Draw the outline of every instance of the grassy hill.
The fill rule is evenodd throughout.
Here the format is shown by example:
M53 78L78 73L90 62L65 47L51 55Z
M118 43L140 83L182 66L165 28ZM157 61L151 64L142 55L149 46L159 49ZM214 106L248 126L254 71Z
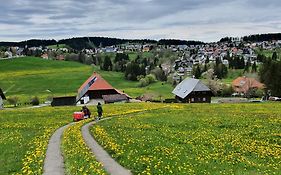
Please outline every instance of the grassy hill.
M23 58L20 58L8 60L2 60L0 63L0 87L6 92L6 96L18 96L24 101L33 96L38 96L43 99L49 96L76 95L77 90L88 77L95 71L101 74L103 78L107 80L112 86L125 92L134 97L147 93L155 93L156 98L160 95L167 98L172 96L171 92L173 88L168 84L162 84L160 81L145 88L138 88L138 82L134 82L125 80L123 73L100 71L98 68L73 62L50 60L44 60L40 58L28 57Z

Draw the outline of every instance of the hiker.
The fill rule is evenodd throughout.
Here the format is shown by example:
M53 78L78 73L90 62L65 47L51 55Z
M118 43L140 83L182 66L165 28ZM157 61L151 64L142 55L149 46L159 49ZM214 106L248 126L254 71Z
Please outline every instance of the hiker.
M84 117L85 119L90 118L91 114L90 110L85 106L82 107L82 112L84 113Z
M100 102L98 102L97 108L98 116L99 121L101 119L103 110Z

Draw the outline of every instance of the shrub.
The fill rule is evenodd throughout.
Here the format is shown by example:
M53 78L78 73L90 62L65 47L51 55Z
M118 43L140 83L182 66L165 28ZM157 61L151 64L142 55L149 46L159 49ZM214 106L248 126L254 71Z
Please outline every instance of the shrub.
M146 78L148 80L149 84L153 83L157 81L155 75L152 74L146 75L145 79Z
M139 81L139 87L144 87L149 85L149 83L146 78L141 78Z
M148 86L148 85L153 83L156 82L156 78L155 75L151 74L148 75L143 78L140 78L139 81L139 87L143 87Z
M30 103L34 106L37 105L39 105L39 98L36 96L32 98Z
M7 98L8 103L12 105L14 105L14 107L16 107L19 99L17 96L15 96Z
M222 88L222 90L221 95L225 97L231 96L232 95L234 91L231 85L224 85Z

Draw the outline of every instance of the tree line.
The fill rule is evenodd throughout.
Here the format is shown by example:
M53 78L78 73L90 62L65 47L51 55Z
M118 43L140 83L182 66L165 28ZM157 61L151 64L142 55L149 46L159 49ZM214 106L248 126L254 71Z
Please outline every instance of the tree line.
M243 41L250 42L257 42L268 41L277 40L281 40L281 33L270 33L268 34L258 34L246 36L242 37ZM225 38L221 38L219 42L226 42L230 43L232 38L233 37L223 37Z
M0 42L0 46L11 47L11 46L26 47L24 46L33 47L38 47L40 46L45 47L51 45L65 44L72 48L73 49L81 51L81 50L86 49L102 47L117 45L129 43L149 44L166 45L195 45L204 44L203 42L199 41L173 40L175 39L162 39L158 41L154 40L146 39L120 39L116 38L100 37L78 37L76 38L63 39L58 41L57 41L53 39L51 40L45 40L33 39L24 41L16 42Z

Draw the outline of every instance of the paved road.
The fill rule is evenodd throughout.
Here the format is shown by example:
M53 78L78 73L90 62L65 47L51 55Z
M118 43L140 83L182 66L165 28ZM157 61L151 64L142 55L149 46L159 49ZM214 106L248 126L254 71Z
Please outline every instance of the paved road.
M63 157L61 151L61 138L63 133L66 128L73 124L74 123L71 123L58 129L52 136L49 142L44 163L43 172L44 170L43 175L64 175L64 164Z
M102 148L94 139L90 133L89 128L96 122L94 121L87 124L82 127L82 134L85 141L85 142L92 151L94 154L97 160L102 164L104 168L109 174L114 175L131 175L132 173L128 170L123 167L119 164ZM111 118L105 118L107 119L102 119L104 120L109 119Z

